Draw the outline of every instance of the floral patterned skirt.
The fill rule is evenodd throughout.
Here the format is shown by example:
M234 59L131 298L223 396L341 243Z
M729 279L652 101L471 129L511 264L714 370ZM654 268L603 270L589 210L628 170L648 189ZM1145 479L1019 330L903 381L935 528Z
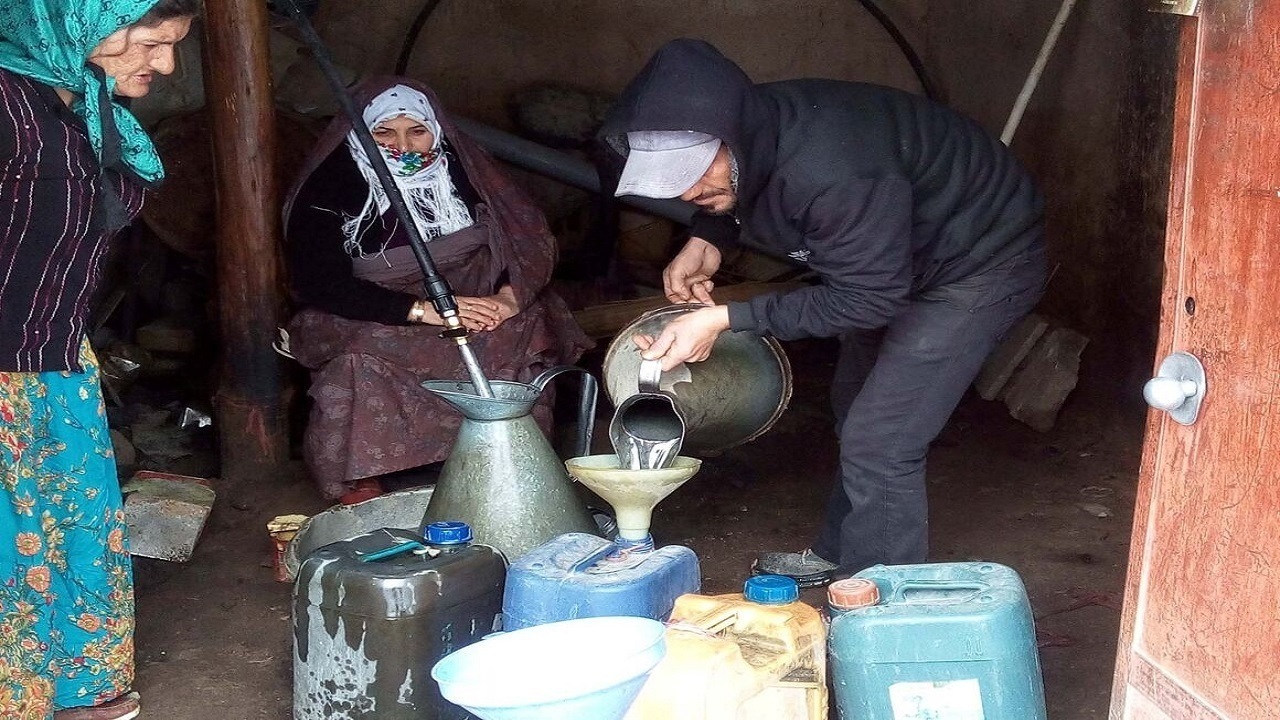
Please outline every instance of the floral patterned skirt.
M122 503L99 381L98 364L86 342L81 351L82 372L0 373L0 717L11 720L48 720L56 709L95 705L127 692L133 680L134 606L131 561L127 551Z

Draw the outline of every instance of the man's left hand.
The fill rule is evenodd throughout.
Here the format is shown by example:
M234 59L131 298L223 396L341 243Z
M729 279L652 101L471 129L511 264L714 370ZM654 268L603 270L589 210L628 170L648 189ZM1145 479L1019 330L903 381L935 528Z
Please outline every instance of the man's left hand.
M656 339L646 335L635 335L632 339L640 350L644 360L661 360L663 370L668 371L684 362L700 362L708 358L719 335L730 327L727 305L716 305L696 310L683 315L670 322Z

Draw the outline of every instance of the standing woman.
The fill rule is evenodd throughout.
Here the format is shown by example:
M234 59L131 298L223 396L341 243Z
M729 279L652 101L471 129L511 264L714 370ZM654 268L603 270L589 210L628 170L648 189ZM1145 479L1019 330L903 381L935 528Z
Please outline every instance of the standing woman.
M112 96L144 97L155 75L173 72L175 44L188 33L199 0L4 0L0 3L0 272L0 718L22 720L126 720L140 711L133 683L134 597L121 498L100 386L98 365L85 336L86 321L109 241L140 210L144 188L161 180L164 171L149 139L134 117Z
M304 455L322 495L351 504L382 492L378 476L445 460L451 450L462 416L419 385L425 379L462 379L468 376L455 345L439 337L443 322L424 295L423 276L398 218L375 175L372 163L386 163L438 268L457 294L461 322L474 333L470 341L488 379L527 382L546 368L575 361L590 344L563 301L547 287L557 260L557 245L539 209L474 141L457 130L428 88L406 77L367 81L355 98L382 156L368 158L345 117L336 118L320 140L285 206L286 236L291 290L304 309L289 324L292 353L313 374L310 394L314 401L304 441ZM549 392L532 412L545 433L552 423Z

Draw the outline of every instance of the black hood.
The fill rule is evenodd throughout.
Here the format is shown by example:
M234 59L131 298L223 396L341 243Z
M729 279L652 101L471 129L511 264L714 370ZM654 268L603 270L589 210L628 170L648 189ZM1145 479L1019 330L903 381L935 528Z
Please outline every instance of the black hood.
M745 72L708 43L699 40L677 39L663 45L625 89L609 113L599 133L613 173L607 180L614 188L629 149L626 137L627 132L655 130L703 132L720 138L734 154L739 166L739 197L748 202L763 185L774 160L778 128L777 111L767 97L758 92Z

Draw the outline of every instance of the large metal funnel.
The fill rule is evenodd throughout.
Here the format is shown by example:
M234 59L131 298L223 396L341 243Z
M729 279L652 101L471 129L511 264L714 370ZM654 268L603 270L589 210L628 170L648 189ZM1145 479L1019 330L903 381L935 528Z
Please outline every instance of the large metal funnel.
M616 514L620 537L629 541L644 541L649 536L653 507L695 475L700 468L702 462L694 457L676 456L666 468L632 470L622 467L618 455L594 455L569 459L565 463L568 473L610 503Z
M569 532L598 534L598 527L574 491L563 464L531 416L531 409L543 390L541 385L492 380L490 384L494 397L480 397L470 382L448 381L426 381L422 385L465 415L453 448L443 467L422 523L451 520L464 521L471 526L476 541L497 547L511 560L557 536Z
M685 364L660 375L657 389L673 398L686 426L682 452L694 456L724 449L753 440L773 426L788 405L792 392L792 375L790 365L779 343L775 339L748 332L725 332L718 337L708 360ZM646 312L617 333L607 350L603 365L603 377L607 391L615 407L641 391L641 355L631 338L637 334L657 336L668 323L685 313L705 307L699 304L677 304Z

